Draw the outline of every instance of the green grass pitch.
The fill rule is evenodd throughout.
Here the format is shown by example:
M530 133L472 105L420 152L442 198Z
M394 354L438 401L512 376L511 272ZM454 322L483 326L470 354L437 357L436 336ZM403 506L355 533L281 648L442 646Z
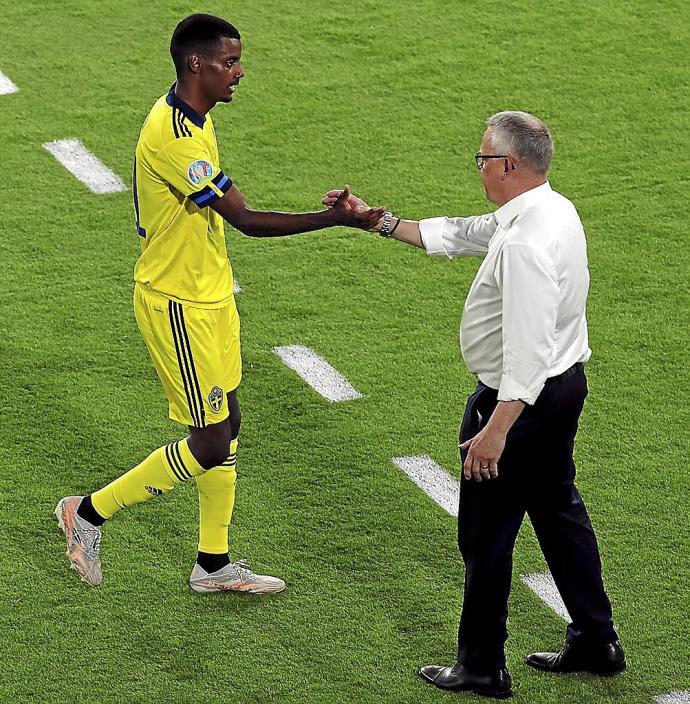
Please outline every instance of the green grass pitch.
M542 676L522 664L527 651L560 646L565 625L516 578L513 587L507 651L518 703L649 704L657 694L690 688L688 637L688 291L689 5L681 0L529 3L436 0L206 3L1 0L0 67L21 89L0 99L2 330L0 337L0 530L1 702L78 702L417 703L451 701L415 676L418 664L453 661L462 585L453 521L391 463L392 456L428 453L446 468L455 468L456 423L474 382L459 360L456 338L460 310L478 262L432 260L419 251L363 233L339 230L269 241L247 239L228 228L228 249L239 281L245 373L241 394L244 412L237 505L232 532L233 555L285 578L289 589L275 598L195 595L185 584L195 556L197 511L194 485L119 515L103 532L104 585L90 590L69 569L51 510L61 496L95 489L182 433L166 417L165 399L138 333L131 309L132 270L138 250L129 192L94 196L40 147L45 141L76 137L128 183L137 131L152 103L174 80L166 47L175 22L201 8L236 22L244 38L246 76L232 105L213 111L224 166L256 208L315 209L324 190L350 182L355 192L410 218L489 211L473 161L488 114L510 108L532 111L550 124L557 144L551 184L576 202L588 235L591 272L589 395L577 446L579 482L600 539L606 581L629 660L629 672L616 679ZM365 398L329 405L271 353L279 344L309 344L350 380ZM531 529L525 525L515 553L515 574L545 569Z

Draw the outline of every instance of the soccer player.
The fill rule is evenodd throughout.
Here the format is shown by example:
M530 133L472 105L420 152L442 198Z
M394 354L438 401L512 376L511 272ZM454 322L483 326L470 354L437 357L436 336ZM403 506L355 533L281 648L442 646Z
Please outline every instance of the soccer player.
M369 229L381 218L384 210L351 206L347 187L333 208L302 214L258 211L249 208L233 180L221 170L215 132L209 112L218 102L230 103L243 77L241 36L233 25L216 17L196 13L180 22L173 33L170 49L178 81L155 103L143 125L136 149L133 182L134 205L142 252L135 268L134 315L168 398L170 418L189 427L189 436L154 451L141 463L92 495L61 498L54 512L67 540L67 552L72 566L86 583L95 587L103 581L100 559L101 525L120 510L168 492L193 476L198 489L200 518L198 555L190 579L191 588L198 592L237 591L268 593L282 591L286 584L279 578L254 574L243 561L232 563L228 555L228 530L234 503L238 444L241 416L237 393L241 377L239 321L233 294L233 277L226 250L224 219L244 234L257 237L290 235L339 225Z

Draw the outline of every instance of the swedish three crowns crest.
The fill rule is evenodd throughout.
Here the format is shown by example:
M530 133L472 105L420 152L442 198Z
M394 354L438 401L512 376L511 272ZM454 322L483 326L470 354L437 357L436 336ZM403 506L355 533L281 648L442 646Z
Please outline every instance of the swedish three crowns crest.
M209 403L212 409L217 414L221 409L223 405L224 394L222 389L218 386L214 386L211 390L208 396Z

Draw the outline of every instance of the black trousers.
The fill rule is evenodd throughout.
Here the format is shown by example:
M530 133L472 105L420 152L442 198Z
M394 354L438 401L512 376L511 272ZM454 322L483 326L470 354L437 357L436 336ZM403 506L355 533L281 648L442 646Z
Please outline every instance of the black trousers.
M595 535L583 501L574 483L575 473L573 450L578 421L587 393L587 381L581 364L573 374L549 381L534 405L526 407L508 434L505 449L498 463L499 477L486 481L461 480L458 532L459 548L465 563L465 587L458 642L458 662L475 671L490 670L505 666L504 644L507 638L506 623L514 544L525 513L529 516L550 570L572 620L568 627L567 639L584 638L607 643L617 639L612 620L611 606L602 582L600 557ZM497 403L497 391L480 384L468 400L460 431L460 441L469 439L485 426Z

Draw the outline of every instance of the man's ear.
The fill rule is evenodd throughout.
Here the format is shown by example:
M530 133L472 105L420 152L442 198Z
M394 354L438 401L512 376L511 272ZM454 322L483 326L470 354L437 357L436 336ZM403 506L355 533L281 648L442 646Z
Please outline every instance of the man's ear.
M187 63L188 68L190 72L196 74L200 73L201 65L201 60L198 54L193 53L188 56Z

